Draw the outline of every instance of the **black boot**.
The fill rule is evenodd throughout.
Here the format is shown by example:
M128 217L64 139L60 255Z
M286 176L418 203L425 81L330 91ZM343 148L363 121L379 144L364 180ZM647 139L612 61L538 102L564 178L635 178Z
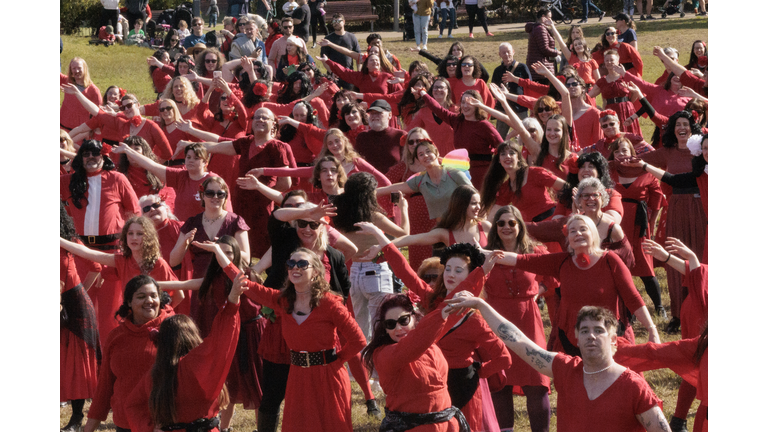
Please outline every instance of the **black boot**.
M664 331L668 334L676 334L680 332L680 319L676 317L673 316L672 318L667 325Z
M259 412L257 427L258 432L276 432L278 423L279 415L272 415Z
M375 399L369 399L371 400L366 400L367 412L368 415L373 417L380 418L381 414L376 401Z
M688 432L687 427L687 420L672 416L669 422L669 425L672 432Z

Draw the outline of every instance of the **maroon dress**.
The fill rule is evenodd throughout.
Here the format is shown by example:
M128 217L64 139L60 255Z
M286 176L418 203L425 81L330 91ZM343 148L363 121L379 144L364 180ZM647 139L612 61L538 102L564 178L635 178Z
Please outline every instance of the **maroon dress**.
M624 121L635 113L635 109L631 101L627 100L619 103L607 103L610 99L621 98L629 98L629 92L622 84L630 81L620 78L613 82L608 82L605 77L601 77L595 84L600 88L602 97L606 103L605 108L613 110L617 113L622 131L640 135L642 134L637 118L629 126L625 126Z

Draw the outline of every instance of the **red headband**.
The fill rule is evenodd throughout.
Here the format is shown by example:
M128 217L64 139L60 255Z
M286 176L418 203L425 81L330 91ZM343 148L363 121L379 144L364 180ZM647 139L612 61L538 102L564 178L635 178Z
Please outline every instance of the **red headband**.
M257 96L266 96L268 89L266 85L258 82L253 85L253 93Z
M599 115L599 118L602 119L603 117L610 116L618 117L616 112L614 110L608 109L607 110L601 111Z

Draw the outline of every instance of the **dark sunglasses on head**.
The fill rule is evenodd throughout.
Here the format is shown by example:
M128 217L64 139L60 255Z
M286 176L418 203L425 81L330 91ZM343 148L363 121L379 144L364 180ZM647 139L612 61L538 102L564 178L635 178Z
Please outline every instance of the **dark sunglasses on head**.
M131 103L125 104L120 106L120 110L123 111L131 108L134 106L134 102L129 102Z
M425 274L420 278L424 281L428 283L430 283L438 278L440 276L437 274Z
M308 225L312 230L316 230L321 224L320 222L312 222L300 219L298 219L297 222L297 227L300 228L306 228Z
M537 110L538 113L541 113L545 111L547 112L551 112L552 110L552 108L547 106L542 106L544 107L539 107Z
M411 318L411 314L407 314L409 315L404 315L400 317L396 320L392 319L384 319L384 325L387 330L394 330L399 323L403 327L409 325Z
M601 128L606 129L604 128L613 127L615 124L615 122L610 122L608 123L603 123L601 124Z
M580 83L576 82L571 82L569 83L565 83L565 86L568 87L576 87L580 85Z
M501 228L505 227L507 223L509 224L510 228L512 228L518 225L518 224L517 220L513 219L511 219L507 221L502 220L498 220L495 225L500 228Z
M142 207L142 211L143 213L147 213L154 209L158 209L163 206L163 203L161 202L158 202Z
M290 259L286 261L286 267L290 270L295 269L293 268L306 269L309 267L309 261L307 260L298 260L298 261L291 259Z
M227 197L227 192L222 190L217 191L209 190L205 190L204 195L205 197L209 198L213 198L215 197L219 199L223 199Z
M99 157L102 155L101 154L100 150L94 150L90 151L84 151L82 152L82 156L83 158L94 157Z
M216 59L205 59L205 63L208 64L214 64L218 62L218 60Z
M158 111L163 112L169 112L173 110L174 109L170 106L166 106L158 109L160 110Z

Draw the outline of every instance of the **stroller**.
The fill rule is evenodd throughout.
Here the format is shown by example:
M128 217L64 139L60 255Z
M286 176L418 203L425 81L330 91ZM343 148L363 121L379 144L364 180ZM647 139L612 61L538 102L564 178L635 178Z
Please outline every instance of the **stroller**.
M553 21L565 24L571 24L576 13L576 7L567 0L565 5L562 0L540 0L541 2L546 4L546 8L552 12L552 17Z
M403 41L409 41L415 39L415 34L413 24L413 11L410 7L406 1L404 9L401 3L401 10L405 10L403 14L405 22L403 29Z
M191 25L193 16L192 11L192 2L186 2L173 9L167 9L162 12L156 20L156 24L160 25L163 24L168 25L174 28L178 29L178 24L181 19Z
M669 15L675 14L679 12L680 14L680 18L683 18L685 15L683 8L685 3L681 0L667 0L664 5L657 8L662 12L661 17L665 18Z

